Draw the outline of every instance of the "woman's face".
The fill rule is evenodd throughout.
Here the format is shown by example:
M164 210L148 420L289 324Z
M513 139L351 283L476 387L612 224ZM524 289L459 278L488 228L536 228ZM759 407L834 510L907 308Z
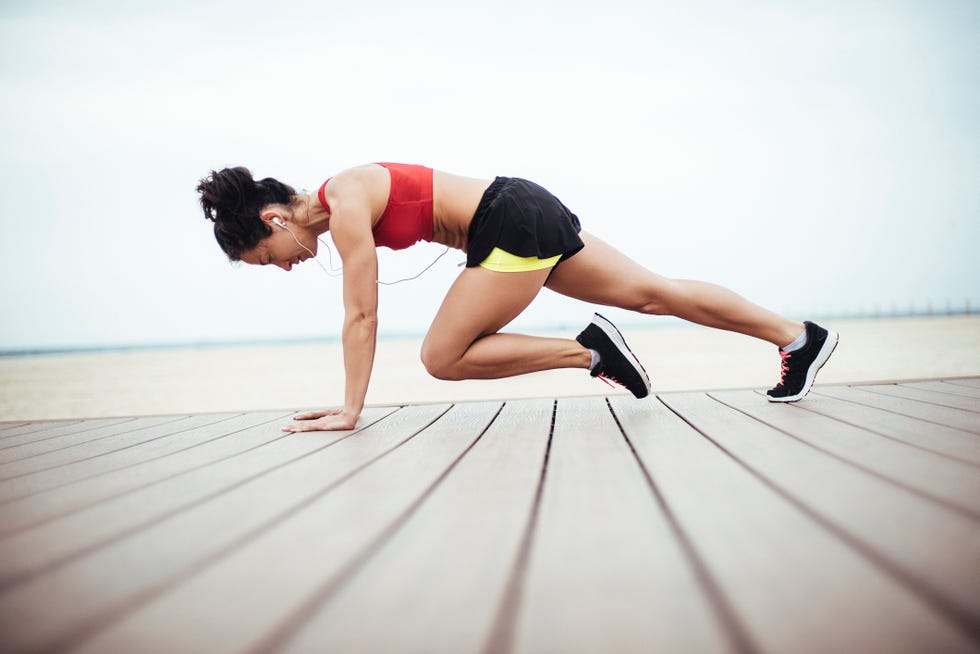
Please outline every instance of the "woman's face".
M259 242L255 248L242 253L241 260L251 265L275 265L288 272L295 265L315 255L317 250L317 241L308 234L301 228L281 217L276 217L285 227L275 223L271 220L267 221L274 233Z

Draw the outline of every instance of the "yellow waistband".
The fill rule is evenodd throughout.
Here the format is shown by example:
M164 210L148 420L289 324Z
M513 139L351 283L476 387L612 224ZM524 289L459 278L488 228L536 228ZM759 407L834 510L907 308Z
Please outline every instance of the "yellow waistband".
M521 272L538 270L553 267L562 256L558 255L544 259L536 257L519 257L499 248L495 247L487 257L478 265L488 269L499 272Z

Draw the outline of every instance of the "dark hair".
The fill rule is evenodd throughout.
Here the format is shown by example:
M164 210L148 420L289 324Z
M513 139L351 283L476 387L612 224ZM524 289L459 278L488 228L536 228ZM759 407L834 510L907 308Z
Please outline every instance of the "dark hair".
M215 238L230 260L239 261L243 253L253 248L264 238L272 234L272 229L260 219L260 211L269 204L290 204L295 192L293 188L272 178L266 178L256 181L246 167L233 167L211 172L208 177L201 179L197 187L202 208L206 218L213 221Z

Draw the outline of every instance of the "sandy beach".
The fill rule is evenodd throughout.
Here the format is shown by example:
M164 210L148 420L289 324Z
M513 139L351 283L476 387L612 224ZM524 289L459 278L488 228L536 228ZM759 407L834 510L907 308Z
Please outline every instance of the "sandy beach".
M340 343L326 343L186 348L0 357L0 420L9 421L328 407L343 402L343 374ZM885 381L980 375L980 316L828 321L821 323L840 332L841 344L818 378L818 384ZM770 388L778 378L779 358L774 347L740 335L692 326L624 330L624 335L651 375L654 392L738 388ZM533 397L621 394L578 370L548 371L505 380L450 382L430 378L419 361L420 339L382 339L379 343L367 404L377 405ZM575 336L571 332L548 335Z

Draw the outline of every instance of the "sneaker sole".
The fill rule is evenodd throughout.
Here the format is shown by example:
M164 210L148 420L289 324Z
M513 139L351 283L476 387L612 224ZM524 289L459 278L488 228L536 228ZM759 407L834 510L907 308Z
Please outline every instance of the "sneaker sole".
M642 376L644 380L647 393L648 396L652 388L649 376L645 369L632 351L626 343L620 331L610 321L600 314L595 313L593 324L595 324L605 333L621 352L628 354L627 359Z
M798 401L807 395L811 388L815 379L817 373L829 359L836 348L839 341L839 337L838 333L828 330L828 336L818 355L808 370L804 385L801 391L794 395L778 398L768 397L770 402L781 402L785 403Z

